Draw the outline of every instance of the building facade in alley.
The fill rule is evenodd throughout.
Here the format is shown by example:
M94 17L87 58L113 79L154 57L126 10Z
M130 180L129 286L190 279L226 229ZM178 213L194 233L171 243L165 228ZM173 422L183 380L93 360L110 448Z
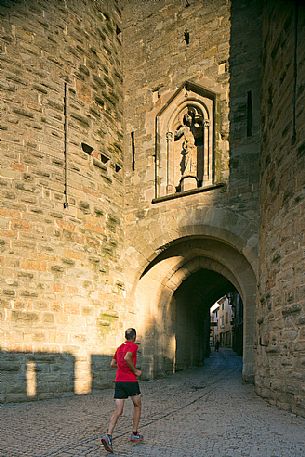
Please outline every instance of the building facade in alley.
M238 355L242 355L243 347L243 306L240 295L237 293L228 292L225 296L222 297L213 304L210 309L210 317L211 321L210 326L210 345L213 349L217 348L217 341L220 347L221 346L233 349Z
M108 0L27 1L0 1L1 120L0 163L0 298L0 402L35 400L68 393L83 394L109 386L113 378L108 364L127 327L137 327L144 380L167 375L184 368L201 365L210 350L210 307L227 294L240 298L240 318L231 337L243 359L243 380L254 383L257 393L269 401L295 413L305 415L304 373L305 369L304 241L305 207L304 193L305 65L305 9L300 3L288 1L184 0L112 1Z
M224 296L214 304L211 308L211 324L212 331L212 340L210 340L215 348L217 342L222 347L232 348L233 343L232 308L227 297Z

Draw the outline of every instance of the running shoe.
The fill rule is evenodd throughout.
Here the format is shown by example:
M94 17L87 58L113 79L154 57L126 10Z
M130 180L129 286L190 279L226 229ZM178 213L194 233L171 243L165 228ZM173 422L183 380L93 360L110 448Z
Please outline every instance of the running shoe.
M112 437L110 435L106 434L105 434L101 436L101 442L105 448L108 452L113 453L112 441Z
M144 440L144 436L140 434L137 433L137 434L132 433L130 437L130 441L136 443L136 442L140 442Z

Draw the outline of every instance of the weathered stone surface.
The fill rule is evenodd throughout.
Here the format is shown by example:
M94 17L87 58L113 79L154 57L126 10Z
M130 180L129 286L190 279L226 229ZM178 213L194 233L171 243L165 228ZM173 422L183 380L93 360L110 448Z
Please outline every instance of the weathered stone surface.
M194 272L193 268L203 268L215 261L216 251L212 253L210 246L219 248L222 267L216 267L224 274L223 265L230 269L239 284L246 280L244 302L248 336L245 336L244 375L249 380L253 374L253 356L255 317L253 310L253 288L257 264L258 206L260 131L260 117L259 106L260 80L253 68L260 66L260 11L256 2L244 9L238 1L230 5L223 1L199 3L195 1L188 8L169 0L163 4L128 2L124 11L123 45L125 50L125 115L126 121L125 150L130 158L125 165L126 207L126 239L128 247L124 259L127 265L127 299L132 309L135 301L137 313L142 315L143 331L155 355L150 361L145 347L145 364L149 373L161 373L164 368L179 363L175 355L175 338L185 342L184 332L192 334L195 350L192 355L194 363L207 348L203 349L202 336L190 318L182 320L178 332L175 296L168 294L168 287L174 283L176 288ZM158 146L158 121L163 122L165 132L167 127L166 114L171 104L177 103L176 110L182 112L185 107L176 92L187 82L215 94L214 130L215 134L213 184L209 188L177 194L172 188L173 199L158 199L159 190L166 186L166 177L172 173L172 164L165 156L171 152ZM179 297L181 315L196 314L198 304L190 289ZM206 310L211 304L203 286L197 293L202 296L202 315L197 320L203 330ZM250 266L248 280L240 277L248 269L237 264L236 251L243 253ZM246 108L249 91L255 101L252 106L250 119ZM189 354L179 350L180 364L186 366ZM195 90L188 104L195 103L198 108L200 99ZM235 252L225 250L227 243L234 247ZM185 24L189 31L189 43L186 42ZM223 243L223 249L213 243L216 239ZM168 166L160 173L163 161ZM166 253L158 260L159 252ZM134 47L134 39L141 45ZM242 44L245 48L244 53L240 52ZM251 49L245 45L251 41ZM252 131L247 134L250 123ZM184 100L188 96L186 89Z
M2 47L0 92L5 104L1 117L1 202L0 206L1 254L1 272L0 289L5 308L3 314L1 304L1 345L0 360L5 359L1 372L5 380L9 369L25 373L28 353L35 359L41 351L47 354L36 365L38 393L34 398L45 398L60 392L89 389L91 373L87 368L80 370L75 382L79 387L73 386L73 369L54 366L65 352L69 363L81 353L105 353L109 350L96 322L97 317L113 302L119 307L122 302L122 294L114 286L121 277L118 256L114 257L114 250L122 248L122 226L115 222L122 214L123 196L122 183L117 181L114 190L109 170L104 169L106 180L100 178L99 169L93 168L93 158L83 154L81 142L89 143L97 151L101 146L101 139L97 132L103 130L103 147L114 164L123 162L121 120L104 110L104 105L122 105L121 46L117 39L116 28L119 24L117 6L107 1L101 3L90 0L68 4L64 7L52 0L43 5L19 2L1 3L0 10L3 31L0 41ZM24 375L16 382L1 382L1 400L6 401L27 399L27 382ZM109 329L109 338L114 339L121 328L117 318ZM104 38L99 37L102 12L106 15L103 20ZM44 387L39 385L40 373L45 371ZM49 370L63 372L55 377L47 375ZM87 281L88 287L80 287L82 281ZM92 112L100 119L93 122ZM10 353L12 362L5 360Z
M121 339L125 325L136 327L141 341L141 361L147 379L201 362L208 351L208 309L218 297L232 289L239 291L244 305L244 335L243 378L255 381L258 392L280 406L304 414L304 391L300 387L304 373L305 340L304 289L304 92L304 8L295 2L246 2L219 0L180 2L169 0L158 2L127 0L121 12L118 2L86 0L62 3L51 0L42 3L1 2L0 9L2 31L0 39L1 82L0 226L1 362L3 377L1 401L46 398L61 392L87 393L93 385L105 388L110 378L107 366L115 344ZM190 150L200 173L194 176L186 158ZM177 187L177 181L187 170L190 174Z
M304 223L303 189L304 181L304 161L302 137L305 123L305 112L297 108L303 103L298 81L304 80L305 72L304 65L299 64L299 56L305 53L304 43L301 38L304 32L304 7L295 3L278 2L272 1L265 4L264 15L269 19L265 22L263 32L264 47L263 55L262 96L262 130L261 207L259 296L263 297L268 292L277 304L277 315L281 325L277 325L270 311L263 309L263 302L258 303L258 314L264 317L264 321L258 329L258 334L267 339L273 334L277 342L277 352L272 351L269 345L258 348L256 376L256 388L260 394L266 385L270 385L267 397L273 398L275 403L298 414L305 414L302 404L304 391L301 395L300 382L305 372L300 368L305 351L304 336L304 317L305 307L303 286L304 280L304 239L303 235ZM274 33L270 36L269 29L271 22ZM286 53L281 51L284 42ZM278 388L273 387L276 379ZM294 385L289 381L294 379Z

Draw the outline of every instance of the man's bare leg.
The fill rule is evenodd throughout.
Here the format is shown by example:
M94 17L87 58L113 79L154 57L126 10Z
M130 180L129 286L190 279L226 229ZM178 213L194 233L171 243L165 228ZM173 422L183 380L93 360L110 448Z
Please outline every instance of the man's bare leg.
M142 406L141 395L135 395L137 396L132 396L131 398L133 402L134 409L133 416L133 432L138 432L138 428L141 416L141 410Z
M122 414L124 407L124 399L115 399L115 409L110 419L108 427L107 434L102 435L101 438L101 442L105 448L108 452L113 453L112 440L112 434L115 427L119 418Z
M107 434L112 435L114 429L117 423L120 416L122 415L124 407L125 399L115 399L115 409L110 419L108 428L107 433Z

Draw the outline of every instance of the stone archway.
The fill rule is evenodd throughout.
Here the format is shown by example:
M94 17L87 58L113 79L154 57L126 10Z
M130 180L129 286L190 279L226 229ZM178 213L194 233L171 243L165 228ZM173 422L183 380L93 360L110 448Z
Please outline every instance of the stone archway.
M256 282L253 270L248 260L237 248L224 241L208 236L189 236L177 239L160 248L159 253L148 264L137 283L134 290L135 311L140 332L143 337L142 362L146 378L153 378L174 371L176 352L176 338L174 330L175 317L173 307L174 293L188 277L201 270L207 270L221 276L227 284L231 284L241 295L244 306L243 371L243 380L252 382L254 375L255 308L255 302ZM225 293L225 289L218 287L219 294Z

